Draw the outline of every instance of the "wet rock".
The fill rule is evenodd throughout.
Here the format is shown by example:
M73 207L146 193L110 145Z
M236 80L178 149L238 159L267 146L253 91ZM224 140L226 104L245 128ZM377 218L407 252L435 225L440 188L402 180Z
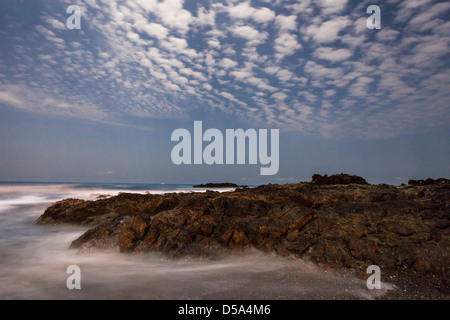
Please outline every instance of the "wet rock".
M118 243L120 252L132 252L136 245L138 241L143 239L147 232L149 227L149 219L142 216L135 216L127 222L122 225L118 238Z
M130 218L125 218L115 213L111 213L102 217L101 222L98 222L96 226L90 229L77 239L72 242L70 248L74 249L78 249L83 252L94 251L101 249L106 249L116 247L118 243L119 228L123 221Z
M66 199L57 202L48 208L46 210L43 215L40 216L36 222L36 223L41 224L66 223L64 222L80 222L86 218L91 216L94 212L93 211L81 213L76 212L75 208L82 208L86 205L86 201L78 199Z
M438 281L448 276L450 262L449 241L450 223L450 189L445 182L416 186L368 185L363 178L346 175L313 177L313 183L302 183L281 185L273 184L221 193L211 191L203 193L154 195L121 194L115 197L93 201L69 199L58 202L48 208L38 220L39 224L58 223L77 223L91 228L72 243L72 247L81 250L91 250L115 247L123 253L158 252L165 256L174 258L187 257L218 258L222 253L255 250L309 260L333 268L352 268L363 274L368 266L374 264L379 265L387 273L402 275L410 271L425 277L431 275Z
M95 225L101 222L101 217L111 213L115 213L122 216L131 216L139 214L154 214L160 211L173 208L181 201L182 194L162 195L147 195L122 193L117 196L105 199L100 199L96 201L87 201L76 199L68 199L57 202L48 208L44 213L36 222L38 224L46 224L69 223Z

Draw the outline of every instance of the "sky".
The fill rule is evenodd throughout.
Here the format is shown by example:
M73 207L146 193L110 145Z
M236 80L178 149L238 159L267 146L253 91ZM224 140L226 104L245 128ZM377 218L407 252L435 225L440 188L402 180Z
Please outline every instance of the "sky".
M141 0L51 0L0 0L0 181L96 182L145 182L190 183L228 181L245 184L278 183L308 181L313 173L330 174L344 172L361 175L373 183L403 183L409 179L449 177L450 90L449 53L450 29L450 2L426 0L353 1L349 0L245 1ZM260 176L260 165L174 165L169 157L175 144L169 137L176 128L185 128L193 132L194 120L202 120L204 129L280 129L280 169L275 176ZM368 29L366 23L371 13L365 12L371 4L381 8L381 29ZM66 21L72 15L66 11L69 5L80 6L81 29L67 29Z

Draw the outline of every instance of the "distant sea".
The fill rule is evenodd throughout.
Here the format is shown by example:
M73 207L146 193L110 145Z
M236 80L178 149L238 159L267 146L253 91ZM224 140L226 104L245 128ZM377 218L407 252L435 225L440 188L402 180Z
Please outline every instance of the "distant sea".
M124 192L163 194L169 192L202 192L206 189L194 189L187 184L89 183L78 184L56 183L10 183L0 182L0 299L337 299L370 299L383 294L385 290L367 290L365 282L349 275L325 273L309 262L288 260L275 256L255 252L243 255L225 257L219 261L191 261L166 259L157 253L142 255L121 255L117 248L93 253L80 253L69 248L71 242L87 231L87 227L68 225L36 225L35 221L53 202L67 198L94 200L101 195L111 196ZM69 290L66 286L68 265L78 265L81 270L81 290Z

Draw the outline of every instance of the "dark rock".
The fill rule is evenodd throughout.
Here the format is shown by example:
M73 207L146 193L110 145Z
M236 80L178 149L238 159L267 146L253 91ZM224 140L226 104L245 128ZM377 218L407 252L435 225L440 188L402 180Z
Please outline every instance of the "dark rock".
M71 199L60 201L49 207L37 221L42 224L66 222L92 226L88 231L72 243L72 247L81 250L90 250L116 247L122 252L159 252L168 257L194 257L215 258L224 253L235 251L257 250L305 259L334 268L353 268L364 274L367 267L372 264L379 265L385 273L403 276L409 272L426 277L432 276L437 281L450 275L450 239L450 189L446 183L436 183L417 187L402 187L383 185L368 185L363 178L348 175L318 176L313 177L313 183L304 183L280 185L272 184L230 192L216 192L152 195L121 194L115 197L93 201Z
M450 180L445 178L440 178L435 180L430 178L429 178L425 180L410 180L408 181L408 185L413 186L425 186L437 184L449 184L450 182Z
M368 184L366 180L363 178L358 176L341 173L341 174L332 175L328 177L326 174L323 176L319 174L313 174L312 179L311 183L313 184L320 185L338 185L359 184L364 185Z
M121 223L124 219L128 219L130 218L125 218L115 213L111 213L106 215L101 218L101 221L98 221L97 225L86 232L81 236L77 239L72 242L70 248L74 249L78 249L82 251L94 251L100 249L106 249L116 247L118 244L118 237Z
M98 218L111 213L116 213L122 216L133 216L139 214L153 214L160 211L174 208L181 201L182 194L162 195L148 195L125 193L118 194L118 196L94 201L87 201L76 199L68 199L57 202L48 208L40 218L35 222L41 224L72 223L94 225L99 223Z
M129 252L133 251L133 250L136 245L138 241L143 239L147 232L149 227L149 219L139 215L133 217L127 222L122 225L119 235L118 240L119 248L121 252Z
M202 184L194 185L193 188L236 188L241 187L236 184L232 183L209 183L205 184ZM243 187L248 187L246 186L240 186Z

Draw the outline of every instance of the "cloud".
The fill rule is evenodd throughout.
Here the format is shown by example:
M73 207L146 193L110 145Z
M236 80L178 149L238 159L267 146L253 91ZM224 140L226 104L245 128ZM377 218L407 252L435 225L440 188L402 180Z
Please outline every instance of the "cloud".
M317 0L318 3L324 13L327 14L337 13L344 9L346 5L348 0Z
M204 8L201 8L198 10L197 17L195 20L195 24L201 25L205 26L206 25L214 26L215 24L216 12L212 10L208 11Z
M219 63L218 65L225 69L228 69L236 67L238 64L237 62L232 60L228 58L223 58Z
M86 101L71 101L65 97L61 97L55 98L53 93L32 90L24 86L16 85L5 85L0 92L0 102L13 106L22 110L57 116L67 116L97 121L106 121L110 119L106 113L98 107Z
M385 28L378 32L376 36L377 38L378 39L382 41L392 41L397 39L400 34L400 32L391 29Z
M298 43L296 35L295 35L288 33L281 33L275 40L274 50L277 52L275 56L279 59L280 59L286 56L289 56L295 53L295 51L302 48L302 46Z
M272 67L268 67L264 68L264 71L267 73L272 75L273 74L274 74L280 70L280 67L278 66L270 66Z
M414 9L429 3L433 1L431 0L410 0L408 1L403 1L401 4L402 7L408 9Z
M179 38L171 36L166 41L162 41L161 46L166 49L170 51L181 52L188 47L188 44L185 38Z
M280 70L276 73L276 76L279 80L283 82L287 82L294 78L295 78L295 74L292 72L288 70L284 69Z
M65 15L57 10L58 5L46 6L46 14L37 18L36 26L28 33L15 33L22 20L20 15L13 21L5 20L9 27L0 31L0 44L6 53L0 56L0 104L31 112L126 125L132 125L147 118L186 119L207 114L221 119L222 115L253 125L270 126L333 138L354 135L364 138L389 137L443 125L450 120L446 106L449 99L448 47L450 40L450 24L445 20L448 6L444 1L387 1L384 8L396 16L395 21L385 19L380 30L367 30L364 2L305 0L290 3L263 1L196 3L178 0L90 1L74 0L76 4L86 9L81 30L73 31L63 30Z
M248 41L248 45L257 45L262 43L267 39L267 35L265 32L261 32L254 28L250 26L239 26L237 27L233 27L231 30L234 35L247 40Z
M272 96L271 97L275 99L280 101L284 101L288 96L283 92L279 92L272 94Z
M280 15L276 16L276 23L279 29L283 31L287 30L294 31L297 29L297 25L296 22L297 16L295 15L286 16L284 15Z
M444 20L440 20L434 19L437 17L446 13L450 8L450 3L445 2L443 3L437 3L432 6L423 12L415 16L409 23L409 27L419 31L423 31L431 29Z
M169 29L160 24L146 21L146 20L141 19L143 20L138 20L134 23L134 27L135 27L137 31L144 32L151 37L157 38L157 39L161 40L167 37L168 33L169 33Z
M338 17L331 20L329 20L319 25L311 25L305 30L305 34L309 36L314 40L320 43L328 43L336 41L338 39L338 35L340 31L351 24L350 20L346 17Z
M275 13L268 8L264 7L258 9L251 6L249 2L242 2L235 6L230 6L227 10L229 14L232 18L241 19L252 19L257 22L261 23L265 23L271 21L275 18Z
M315 52L315 56L320 59L327 60L333 62L341 61L346 60L352 56L352 52L350 50L346 49L335 49L328 47L319 47Z
M190 25L193 21L193 17L191 13L187 10L183 9L184 0L164 0L166 1L157 2L154 8L154 11L166 26L175 28L179 31L184 34L188 31Z
M62 22L54 18L53 18L50 17L46 19L47 23L54 29L65 30L67 29L66 25Z
M17 96L10 92L4 91L0 91L0 102L9 105L19 108L24 108L25 106L25 102L19 97L21 96Z

